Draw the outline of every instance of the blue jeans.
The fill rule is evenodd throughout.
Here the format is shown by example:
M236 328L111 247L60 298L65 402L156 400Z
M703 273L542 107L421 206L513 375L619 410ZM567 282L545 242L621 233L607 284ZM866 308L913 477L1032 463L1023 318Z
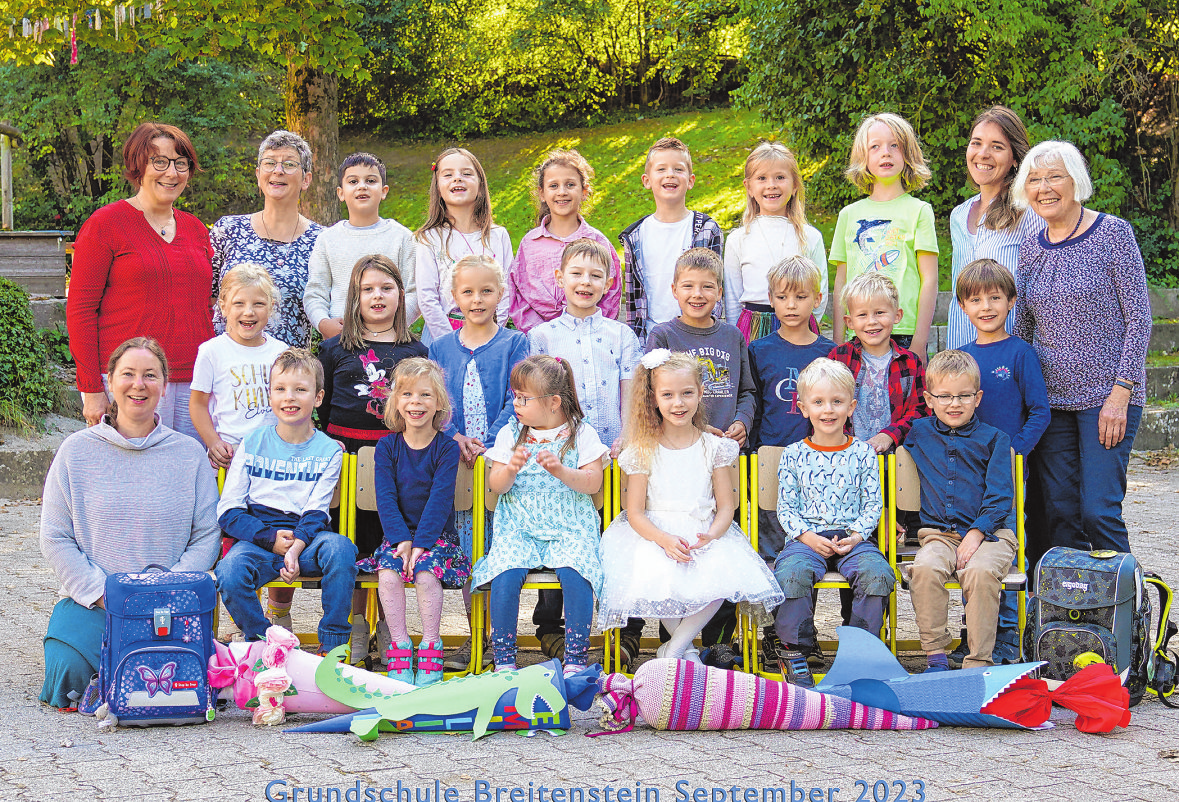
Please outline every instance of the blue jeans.
M813 622L816 592L812 588L828 570L837 570L847 579L852 589L850 624L878 635L882 627L885 607L895 584L894 574L885 557L875 544L865 541L858 544L846 555L824 558L808 546L796 540L790 540L780 553L775 564L774 573L786 597L775 613L775 626L779 639L785 644L811 647L815 645L815 633Z
M1128 462L1134 438L1141 420L1142 407L1129 406L1125 437L1113 449L1106 449L1100 442L1098 434L1099 408L1077 411L1052 410L1050 424L1032 454L1034 476L1038 484L1038 494L1044 515L1044 527L1029 528L1029 564L1033 566L1049 547L1062 546L1085 550L1106 549L1122 552L1130 551L1127 528L1122 516L1122 506L1126 491Z
M492 632L492 644L496 666L515 664L516 659L516 647L520 592L529 570L522 568L506 570L491 580L489 604ZM588 658L590 629L594 604L593 588L588 581L572 568L565 567L554 569L560 583L564 602L565 622L565 664L570 665L585 665Z
M322 601L323 615L318 630L321 649L326 652L349 641L351 630L349 619L356 574L357 547L343 535L327 531L319 533L299 556L300 575L322 576ZM278 578L284 558L251 542L238 541L218 563L215 570L217 588L228 611L248 640L263 640L268 624L255 593L263 585Z

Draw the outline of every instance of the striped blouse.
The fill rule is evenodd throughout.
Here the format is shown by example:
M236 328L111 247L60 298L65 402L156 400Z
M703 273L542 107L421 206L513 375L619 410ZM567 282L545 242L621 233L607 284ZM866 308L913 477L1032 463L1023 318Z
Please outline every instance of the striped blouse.
M1028 234L1040 232L1045 225L1042 219L1032 211L1026 211L1012 230L998 231L979 225L975 233L970 233L967 223L971 207L979 201L980 195L976 195L951 210L950 223L952 251L952 280L951 293L955 292L958 277L966 265L977 259L984 258L993 259L1015 274L1019 259L1020 244ZM956 349L977 339L977 330L958 305L955 297L949 308L947 348ZM1013 330L1014 308L1008 316L1005 327L1009 334Z

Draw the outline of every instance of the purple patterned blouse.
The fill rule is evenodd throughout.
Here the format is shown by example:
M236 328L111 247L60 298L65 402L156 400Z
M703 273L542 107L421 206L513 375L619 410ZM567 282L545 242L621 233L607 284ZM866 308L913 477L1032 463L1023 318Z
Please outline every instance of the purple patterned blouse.
M1014 333L1033 345L1041 362L1051 408L1073 411L1102 407L1118 377L1137 382L1130 404L1145 405L1145 360L1152 324L1143 260L1132 227L1126 220L1101 213L1088 231L1061 243L1049 243L1045 230L1028 236L1021 245L1017 281L1018 297Z

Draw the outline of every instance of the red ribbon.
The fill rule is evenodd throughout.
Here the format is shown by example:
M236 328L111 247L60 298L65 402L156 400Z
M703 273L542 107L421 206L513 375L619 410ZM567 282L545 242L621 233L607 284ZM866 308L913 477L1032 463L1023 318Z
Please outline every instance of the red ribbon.
M1073 675L1054 691L1050 691L1045 681L1026 677L1019 679L981 711L1027 727L1038 727L1048 720L1054 702L1077 713L1075 725L1079 731L1090 733L1108 733L1118 726L1125 727L1130 723L1129 694L1111 667L1103 662L1090 665Z

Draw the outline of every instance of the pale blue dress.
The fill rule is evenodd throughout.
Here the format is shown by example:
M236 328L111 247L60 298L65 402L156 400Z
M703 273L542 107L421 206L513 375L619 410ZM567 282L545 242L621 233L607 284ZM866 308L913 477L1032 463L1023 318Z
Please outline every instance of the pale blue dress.
M500 497L494 512L495 538L490 552L479 561L471 575L474 588L485 589L498 574L511 569L572 568L590 583L596 597L601 591L603 575L599 554L600 523L597 511L589 495L574 491L539 465L533 457L543 449L558 455L569 436L568 427L549 430L532 430L523 445L531 457L517 476L512 488ZM579 468L601 459L608 451L590 425L582 421L574 446L562 458L563 465ZM506 464L509 460L522 427L513 417L498 434L494 446L485 454L488 460Z

